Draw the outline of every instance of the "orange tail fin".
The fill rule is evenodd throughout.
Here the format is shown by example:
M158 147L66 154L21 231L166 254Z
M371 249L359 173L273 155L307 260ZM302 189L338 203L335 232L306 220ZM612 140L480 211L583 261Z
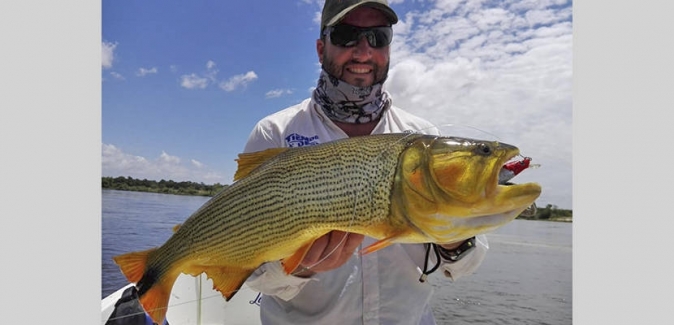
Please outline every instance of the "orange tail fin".
M175 275L168 274L157 283L156 283L139 298L139 300L143 308L156 324L163 324L166 316L171 291L174 283L177 278L177 274Z
M122 272L130 283L135 283L139 291L139 300L143 308L156 324L163 324L166 315L171 289L180 272L169 272L163 273L158 279L156 270L147 270L148 257L157 248L153 248L143 251L127 253L112 258L119 266Z

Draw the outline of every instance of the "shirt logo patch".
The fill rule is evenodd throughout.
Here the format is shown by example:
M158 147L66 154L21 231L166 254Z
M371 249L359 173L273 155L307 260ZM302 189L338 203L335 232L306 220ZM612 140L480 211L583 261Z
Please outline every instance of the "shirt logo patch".
M315 135L311 137L309 137L295 133L294 133L292 134L291 134L285 138L286 142L289 147L301 147L309 145L314 145L319 144L318 139L318 135Z

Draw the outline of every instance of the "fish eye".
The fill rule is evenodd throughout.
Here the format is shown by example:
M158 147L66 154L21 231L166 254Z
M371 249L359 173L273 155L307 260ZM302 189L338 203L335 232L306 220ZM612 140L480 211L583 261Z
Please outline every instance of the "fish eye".
M492 148L488 145L484 143L479 143L474 150L476 154L482 155L486 156L492 154Z

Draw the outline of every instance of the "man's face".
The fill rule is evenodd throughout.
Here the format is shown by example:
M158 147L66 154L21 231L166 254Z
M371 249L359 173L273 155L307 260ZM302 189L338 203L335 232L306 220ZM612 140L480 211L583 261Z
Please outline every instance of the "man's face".
M363 36L354 47L341 47L333 45L329 40L329 36L325 36L323 40L317 40L317 52L323 68L330 74L354 86L365 87L384 81L388 73L389 65L390 45L382 48L372 48ZM360 27L388 26L389 22L381 11L369 7L363 6L352 11L343 18L340 23Z

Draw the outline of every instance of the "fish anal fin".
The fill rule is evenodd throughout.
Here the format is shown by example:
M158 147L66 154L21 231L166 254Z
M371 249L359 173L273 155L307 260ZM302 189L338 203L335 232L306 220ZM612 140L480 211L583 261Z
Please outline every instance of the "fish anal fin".
M290 148L270 148L262 151L247 153L243 153L238 155L238 159L236 159L238 166L234 176L234 182L246 176L253 170L265 162L283 152L287 151Z
M313 240L301 246L293 255L288 257L281 260L284 270L286 274L291 274L300 264L315 241Z
M236 293L247 279L254 271L254 269L245 269L234 267L209 267L204 271L209 279L213 280L213 289L219 291L228 302Z
M119 266L121 271L130 283L137 283L142 277L145 271L146 266L149 254L157 249L153 248L147 250L135 252L128 253L116 256L113 257L114 262Z

